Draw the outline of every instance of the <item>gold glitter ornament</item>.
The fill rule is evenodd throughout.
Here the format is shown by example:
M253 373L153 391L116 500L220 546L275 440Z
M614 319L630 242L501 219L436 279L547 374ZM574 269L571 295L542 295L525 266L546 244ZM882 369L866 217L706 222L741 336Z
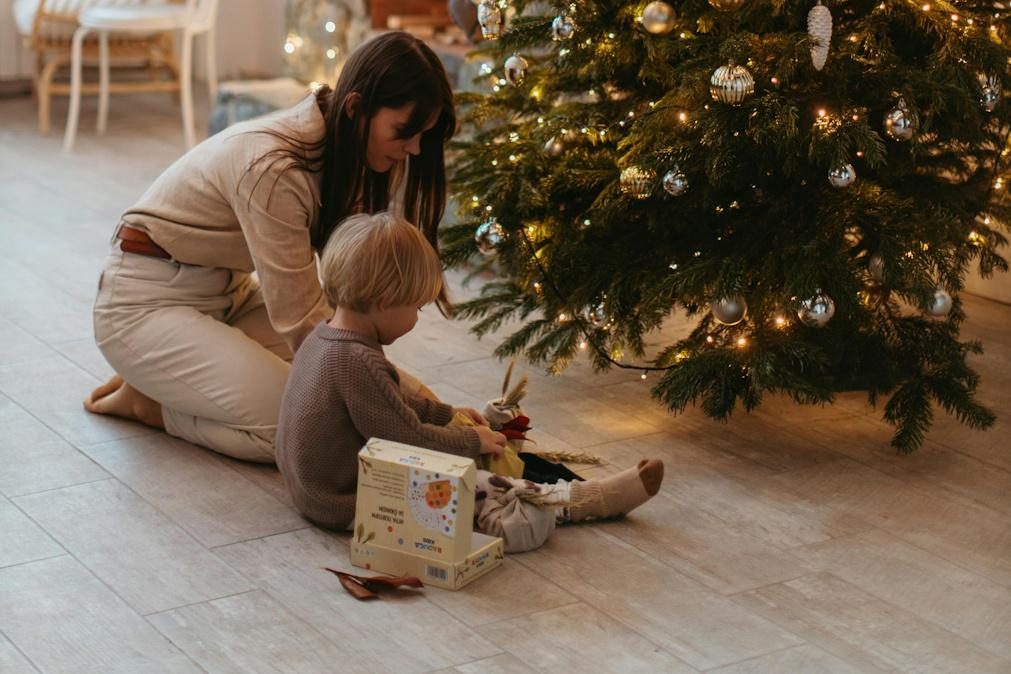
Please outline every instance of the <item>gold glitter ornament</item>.
M720 67L713 72L710 82L710 90L712 98L716 101L734 106L739 106L754 93L755 88L754 81L749 71L744 67L731 63Z
M647 4L642 13L641 22L644 28L649 32L656 35L669 33L674 28L676 20L676 15L674 9L666 2L659 0Z
M639 200L647 199L650 195L655 177L655 172L650 169L646 169L636 166L632 166L626 168L621 171L619 183L621 191L625 194Z

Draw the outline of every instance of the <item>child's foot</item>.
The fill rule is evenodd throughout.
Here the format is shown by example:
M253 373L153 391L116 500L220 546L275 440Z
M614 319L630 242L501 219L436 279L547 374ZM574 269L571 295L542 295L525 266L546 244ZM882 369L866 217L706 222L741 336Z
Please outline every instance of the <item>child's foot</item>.
M572 481L571 486L571 500L568 511L570 521L577 522L585 519L614 517L627 514L650 499L659 491L664 476L664 465L662 461L654 459L643 460L637 466L603 479L583 481Z
M89 396L84 402L85 409L93 413L117 416L139 422L157 428L164 429L164 424L161 405L126 383L119 375L115 375L109 381L93 390Z

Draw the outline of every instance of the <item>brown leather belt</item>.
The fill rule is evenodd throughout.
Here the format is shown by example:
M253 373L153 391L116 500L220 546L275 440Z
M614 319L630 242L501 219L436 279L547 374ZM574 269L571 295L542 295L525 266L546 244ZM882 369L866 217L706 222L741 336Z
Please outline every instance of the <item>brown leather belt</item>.
M141 255L163 259L172 259L172 256L166 251L155 243L146 232L125 225L121 225L117 233L117 237L120 242L120 247L122 251Z

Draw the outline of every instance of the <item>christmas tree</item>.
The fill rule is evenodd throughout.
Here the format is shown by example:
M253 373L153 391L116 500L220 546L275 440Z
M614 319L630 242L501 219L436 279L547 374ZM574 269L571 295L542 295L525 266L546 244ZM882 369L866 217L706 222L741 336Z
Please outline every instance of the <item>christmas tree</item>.
M982 345L960 340L962 281L975 264L983 275L1008 268L999 250L1008 213L1000 170L1011 116L1002 94L1009 58L1004 17L993 3L892 0L684 0L675 4L607 0L561 3L482 0L477 9L486 41L482 47L485 92L459 96L467 131L454 164L453 186L463 220L443 232L444 259L450 266L478 261L502 275L457 309L480 336L509 323L514 327L495 352L502 357L521 353L555 371L584 352L597 368L622 367L654 371L652 394L675 413L697 403L710 417L726 419L739 403L752 410L768 392L787 393L800 403L829 403L840 390L864 390L896 429L892 444L901 452L919 447L931 423L935 404L972 428L988 428L995 417L974 398L979 377L967 361ZM676 310L698 318L692 333L646 358L645 338Z

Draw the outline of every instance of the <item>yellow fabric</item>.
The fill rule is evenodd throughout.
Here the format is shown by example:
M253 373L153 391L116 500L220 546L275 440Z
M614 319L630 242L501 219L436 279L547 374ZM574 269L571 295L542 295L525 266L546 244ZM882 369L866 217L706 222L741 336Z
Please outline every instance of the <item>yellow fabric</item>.
M512 441L508 441L505 450L501 456L489 454L481 454L476 463L478 468L500 475L515 478L523 478L524 464L517 451ZM476 424L470 417L457 411L450 423L451 426L475 426Z

